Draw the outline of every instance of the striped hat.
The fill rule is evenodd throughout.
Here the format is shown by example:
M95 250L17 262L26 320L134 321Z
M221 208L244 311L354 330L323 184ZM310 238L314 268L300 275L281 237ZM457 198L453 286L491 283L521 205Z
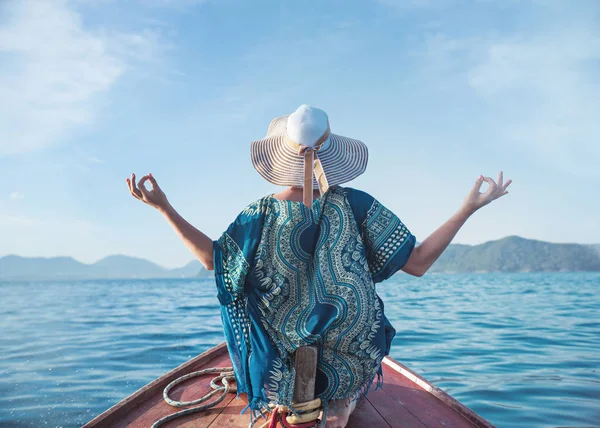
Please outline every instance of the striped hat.
M345 183L357 177L365 171L368 159L368 151L366 145L361 141L344 137L331 133L327 114L322 110L302 104L293 114L276 118L271 121L265 138L251 143L251 156L254 167L267 181L277 185L303 187L303 201L307 207L312 207L312 190L318 188L322 194L326 192L329 186Z

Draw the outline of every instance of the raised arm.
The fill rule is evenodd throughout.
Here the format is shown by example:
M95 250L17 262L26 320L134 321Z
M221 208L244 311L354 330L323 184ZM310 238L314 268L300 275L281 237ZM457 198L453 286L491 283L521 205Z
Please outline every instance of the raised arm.
M208 270L213 270L213 241L206 235L186 221L169 203L166 196L153 176L149 174L141 178L136 186L136 182L135 173L132 176L126 180L130 193L137 199L158 210L165 218L182 240L186 246L203 265ZM145 184L146 181L150 181L152 188L151 190L146 189Z
M507 194L507 187L511 184L512 180L503 182L503 173L499 172L498 183L489 177L480 176L472 189L465 199L462 206L456 213L415 248L411 254L408 261L402 270L414 276L422 276L434 263L448 246L459 230L465 223L469 217L479 209L493 201ZM488 189L484 194L479 192L484 181L490 185Z

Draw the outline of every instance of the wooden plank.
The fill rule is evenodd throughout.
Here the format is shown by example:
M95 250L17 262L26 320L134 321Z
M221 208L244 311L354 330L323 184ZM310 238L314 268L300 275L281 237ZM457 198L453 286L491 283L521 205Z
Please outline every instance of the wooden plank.
M237 398L230 402L228 406L214 420L210 425L202 425L202 427L219 428L223 427L228 428L245 428L249 427L251 411L247 410L243 415L239 413L247 406L247 399ZM194 428L198 425L180 425L189 428ZM262 423L256 423L255 426L259 427Z
M299 347L295 352L295 369L296 373L294 391L294 396L293 401L296 403L300 403L307 402L314 399L315 387L315 382L317 366L317 360L318 352L316 347L310 346Z
M474 425L440 401L426 392L421 390L404 388L397 385L387 384L382 390L410 412L428 428L473 428Z
M493 424L471 410L439 388L435 386L416 373L392 358L386 357L383 362L384 376L395 378L395 384L389 385L387 389L385 383L383 390L397 400L427 426L436 427L462 427L495 428ZM414 383L414 388L407 388L407 380ZM436 400L427 399L430 397Z
M220 357L227 357L224 361L228 361L228 357L226 345L227 344L223 343L201 354L189 361L181 365L150 383L96 417L83 426L83 428L114 427L120 425L120 423L132 410L148 400L155 402L157 396L162 401L162 390L172 381L186 373L199 370L199 367L208 367L211 360Z
M168 405L163 399L161 389L151 399L147 400L134 408L120 420L116 427L149 427L156 421L165 416L175 413L188 407L178 408ZM209 375L191 379L175 387L170 393L170 397L179 401L190 401L201 397L211 391L210 380L216 375ZM183 422L188 422L192 421L199 426L208 426L223 411L234 398L236 394L229 394L224 401L209 410L178 418L164 425L166 427L177 427ZM200 369L211 366L220 367L227 367L230 363L229 356L225 354L208 362L209 365L200 367Z
M385 378L383 390L371 391L367 399L363 400L350 418L348 428L370 427L398 427L421 428L427 427L460 428L468 427L493 428L493 425L420 376L398 362L388 357L384 361L383 367ZM147 427L160 418L181 410L170 406L163 401L162 392L165 386L173 380L188 373L212 366L222 367L231 365L225 344L221 344L185 363L142 388L88 423L83 428L112 427ZM213 427L246 428L250 420L250 412L240 416L240 412L247 404L244 398L237 399L233 393L222 402L208 411L195 414L168 423L165 427ZM170 395L174 400L187 401L198 398L208 392L211 376L191 379L175 388ZM306 379L297 381L297 386L305 397L310 397L310 390L314 395L314 375L306 375ZM302 364L301 360L314 360L316 366L316 351L313 355L297 358L296 364ZM297 366L297 372L301 374L305 371L302 367ZM303 402L311 398L300 398Z
M381 389L375 390L375 384L372 388L367 397L368 400L378 412L388 423L393 428L427 428L426 426L397 400L392 397Z
M391 428L391 426L368 400L362 400L351 415L346 426L348 428Z

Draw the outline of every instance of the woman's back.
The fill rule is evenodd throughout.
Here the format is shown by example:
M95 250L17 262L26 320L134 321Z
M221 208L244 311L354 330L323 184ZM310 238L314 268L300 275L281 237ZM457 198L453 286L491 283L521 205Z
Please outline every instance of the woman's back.
M286 405L291 403L294 385L293 360L294 351L300 346L317 345L319 353L315 393L325 401L336 399L352 399L364 393L380 369L381 360L388 351L394 331L384 315L382 303L375 291L374 282L379 282L398 270L406 262L414 245L414 238L396 216L367 194L353 189L336 186L314 201L312 209L299 202L275 199L272 195L264 197L246 208L215 245L215 269L226 331L237 374L243 373L238 380L238 389L248 394L251 407L256 410L268 401Z

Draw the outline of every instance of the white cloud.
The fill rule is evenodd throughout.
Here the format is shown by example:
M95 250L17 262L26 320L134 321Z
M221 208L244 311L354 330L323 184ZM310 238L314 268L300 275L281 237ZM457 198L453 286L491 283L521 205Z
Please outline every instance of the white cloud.
M10 195L10 199L12 200L23 199L24 197L24 195L22 193L18 192L12 192Z
M537 159L541 159L561 170L582 176L598 175L600 160L600 121L596 118L600 107L600 83L597 72L597 65L600 60L600 30L582 18L564 19L562 29L542 28L510 34L488 34L476 37L457 38L442 34L429 35L421 51L414 52L422 59L419 78L422 85L443 90L450 88L470 102L476 99L479 135L488 135L499 143L504 142L520 147Z
M507 121L505 135L513 141L529 146L541 156L567 170L585 175L598 173L597 166L600 162L600 122L596 116L600 108L600 85L594 64L600 61L600 33L580 31L572 27L566 33L552 33L544 37L536 37L523 40L509 40L489 44L480 63L470 69L468 76L469 84L479 94L492 102L499 102L511 106L514 110L506 116Z
M79 127L93 122L104 100L104 96L127 69L129 60L143 60L149 58L158 35L147 31L136 34L111 33L106 31L94 32L84 27L81 17L67 0L22 0L4 3L6 20L0 28L0 53L3 63L0 74L0 155L22 153L52 145Z
M93 163L100 164L104 163L104 161L94 156L90 156L87 158L88 162Z
M0 218L0 230L4 229L7 233L13 230L18 229L24 229L41 226L44 222L40 219L23 216L1 215ZM8 235L4 235L5 237Z

